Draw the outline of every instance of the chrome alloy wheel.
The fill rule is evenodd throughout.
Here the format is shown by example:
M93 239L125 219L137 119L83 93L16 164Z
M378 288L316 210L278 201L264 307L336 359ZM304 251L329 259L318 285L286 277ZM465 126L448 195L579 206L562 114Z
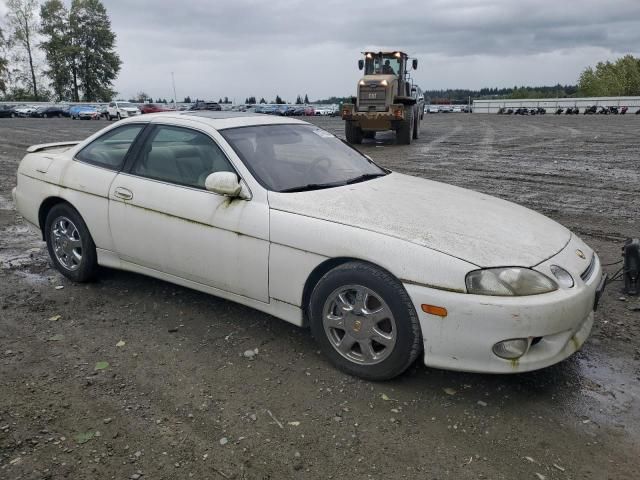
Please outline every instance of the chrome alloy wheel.
M329 295L323 306L323 324L324 330L331 344L338 353L347 359L361 365L372 365L383 361L392 353L396 342L397 334L396 322L390 309L381 297L373 291L361 285L349 285L340 287Z
M79 231L75 224L67 217L62 216L55 219L51 227L51 235L54 253L59 263L66 269L70 271L75 271L80 267L82 260L82 245Z

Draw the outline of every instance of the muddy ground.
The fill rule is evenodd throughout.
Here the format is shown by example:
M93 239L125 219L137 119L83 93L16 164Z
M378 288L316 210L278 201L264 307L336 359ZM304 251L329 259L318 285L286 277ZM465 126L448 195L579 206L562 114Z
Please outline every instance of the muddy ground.
M579 353L558 365L535 373L501 376L458 373L428 369L418 363L396 381L375 384L350 377L333 369L319 353L309 333L251 309L143 276L105 269L96 283L75 286L49 267L44 244L20 222L10 199L18 162L30 144L82 138L105 126L106 122L4 118L0 123L0 478L5 479L349 478L356 479L636 479L640 477L640 312L631 309L639 300L622 296L620 282L609 285L597 315L593 334ZM543 213L571 228L599 252L604 264L619 261L621 242L628 236L640 236L640 116L613 117L503 117L495 115L438 114L425 116L419 141L410 146L393 146L389 134L360 147L382 165L399 171L471 188L512 200ZM343 135L340 119L318 118L317 124ZM259 353L250 360L242 352L257 348Z

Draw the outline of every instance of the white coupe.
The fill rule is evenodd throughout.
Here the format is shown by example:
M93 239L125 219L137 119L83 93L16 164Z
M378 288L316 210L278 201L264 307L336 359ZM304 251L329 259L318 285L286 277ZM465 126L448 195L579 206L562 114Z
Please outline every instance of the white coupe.
M378 381L398 376L422 354L426 365L446 369L502 373L530 371L559 362L578 350L589 335L594 319L594 310L605 282L598 255L569 230L537 213L511 203L465 189L388 171L328 132L305 122L284 117L206 111L160 113L127 119L102 130L84 141L31 146L20 164L14 198L20 214L41 231L55 268L72 280L84 283L96 274L98 265L138 272L245 304L300 326L309 325L322 350L335 365L351 374Z

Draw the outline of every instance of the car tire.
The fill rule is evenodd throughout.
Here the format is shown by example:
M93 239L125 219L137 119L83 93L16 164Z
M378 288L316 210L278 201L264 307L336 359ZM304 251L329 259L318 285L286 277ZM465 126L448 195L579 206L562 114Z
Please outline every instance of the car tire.
M352 121L345 121L345 134L347 142L351 144L361 144L363 137L363 130Z
M401 282L388 272L366 262L349 262L333 269L323 276L312 291L308 307L311 331L322 351L337 368L349 374L370 380L379 381L391 379L403 373L416 359L422 351L422 341L418 317L411 301Z
M119 121L121 120L121 116L119 112L118 111L116 118L117 116L117 120Z
M412 138L416 141L419 137L419 133L420 121L419 115L415 115L415 119Z
M49 117L48 116L45 112L43 115L43 119L44 117L45 119Z
M363 138L368 139L375 139L376 137L376 132L374 131L365 131L367 132L363 132Z
M98 269L96 247L87 226L79 213L67 203L58 203L48 212L45 223L45 238L49 254L54 267L62 274L74 282L87 282L94 278Z

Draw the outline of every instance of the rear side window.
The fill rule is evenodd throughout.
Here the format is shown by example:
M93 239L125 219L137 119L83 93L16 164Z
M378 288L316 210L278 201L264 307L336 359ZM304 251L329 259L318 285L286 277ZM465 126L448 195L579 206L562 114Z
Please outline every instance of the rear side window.
M141 124L132 124L111 130L92 142L86 147L79 152L76 156L78 160L106 168L117 170L121 168L125 157L131 146L145 125Z
M204 189L206 179L209 174L220 171L234 172L233 168L223 152L211 138L204 134L188 128L161 125L156 127L146 140L139 153L135 164L132 170L134 174L175 184Z

